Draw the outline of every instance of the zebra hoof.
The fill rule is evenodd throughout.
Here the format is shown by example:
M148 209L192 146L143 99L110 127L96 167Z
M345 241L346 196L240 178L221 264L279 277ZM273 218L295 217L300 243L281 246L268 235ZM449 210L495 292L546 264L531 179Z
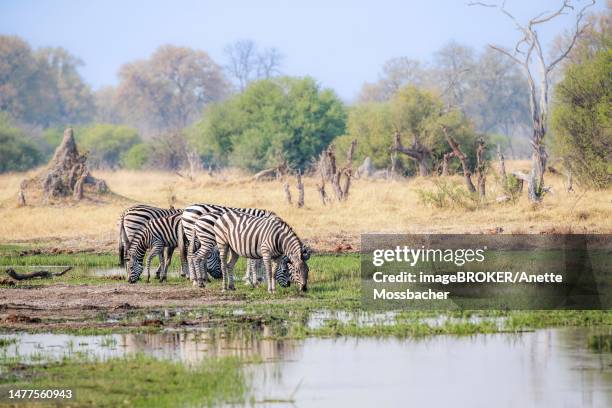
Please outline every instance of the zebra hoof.
M229 288L230 291L235 291L236 289L234 285L230 285Z

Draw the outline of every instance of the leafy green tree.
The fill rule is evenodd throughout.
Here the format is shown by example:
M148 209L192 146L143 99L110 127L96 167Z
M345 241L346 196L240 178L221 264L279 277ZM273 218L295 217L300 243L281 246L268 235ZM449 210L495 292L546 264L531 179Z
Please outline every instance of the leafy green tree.
M143 143L133 145L122 157L121 160L121 167L132 170L140 170L146 167L147 163L149 162L151 150L151 146Z
M122 154L126 152L133 146L141 142L141 138L135 129L125 126L105 124L99 124L83 129L77 136L77 143L80 143L82 147L89 150L88 162L94 167L108 167L113 168L118 166L120 162Z
M567 70L565 77L556 89L556 102L552 115L552 124L554 132L553 148L556 154L564 158L568 167L580 182L585 185L597 188L608 188L612 182L612 78L609 73L612 62L612 50L598 52L594 58L579 65L570 66Z
M337 136L344 133L346 124L346 113L343 104L332 90L322 89L312 78L283 78L255 81L249 84L244 92L205 110L202 120L190 130L189 137L202 156L219 164L230 164L253 171L275 166L286 160L291 167L303 169Z
M349 111L347 125L347 134L337 138L334 142L338 152L345 152L349 147L353 139L357 140L357 148L353 156L357 162L362 162L366 157L370 157L374 166L378 168L388 168L391 164L391 159L390 148L392 141L393 127L390 115L389 103L362 103L351 107ZM339 155L340 160L343 155Z
M23 171L34 167L42 163L42 155L35 145L27 140L23 131L11 125L8 115L4 114L0 114L0 173L11 171Z

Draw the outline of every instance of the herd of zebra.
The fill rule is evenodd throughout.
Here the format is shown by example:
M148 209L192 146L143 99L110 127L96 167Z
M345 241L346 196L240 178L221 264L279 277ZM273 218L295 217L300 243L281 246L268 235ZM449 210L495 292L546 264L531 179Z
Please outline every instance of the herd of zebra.
M222 290L231 290L235 289L233 269L239 256L247 258L247 268L244 279L246 283L256 286L261 279L261 269L265 271L268 292L274 292L276 283L286 288L294 281L302 291L307 291L308 270L307 262L311 254L310 249L304 245L290 226L273 212L254 208L238 208L209 204L194 204L182 210L173 208L165 209L142 204L127 208L119 217L119 259L122 267L126 267L129 283L137 283L144 269L146 255L147 283L150 279L150 263L156 255L159 259L159 265L155 276L162 282L167 280L167 275L173 252L178 249L181 260L181 276L190 278L194 286L204 287L210 276L223 279ZM272 261L275 265L273 275Z

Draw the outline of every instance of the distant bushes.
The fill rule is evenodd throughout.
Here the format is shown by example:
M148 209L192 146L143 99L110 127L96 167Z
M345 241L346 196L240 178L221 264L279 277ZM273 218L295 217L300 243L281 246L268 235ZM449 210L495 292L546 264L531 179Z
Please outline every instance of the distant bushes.
M136 130L126 126L106 124L98 124L85 128L77 133L77 142L83 148L89 150L88 163L93 167L115 168L118 167L122 159L132 147L143 142Z
M151 149L149 143L144 143L136 130L126 126L103 124L96 124L91 126L75 128L75 137L80 151L88 151L88 165L92 168L113 168L123 167L131 169L141 169L147 166L150 161ZM0 114L0 172L15 171L24 171L42 164L49 160L55 149L61 141L63 136L63 128L49 128L37 136L30 135L13 125L6 114Z
M121 161L121 166L127 169L134 170L139 170L145 168L148 163L150 155L151 150L151 146L147 144L140 143L133 146L122 156Z
M552 122L554 133L553 151L565 160L566 164L581 184L596 188L606 188L612 184L612 78L610 74L612 63L612 50L598 52L595 57L579 65L569 67L563 80L556 88L556 103L552 116Z
M41 164L43 160L43 156L40 150L30 141L26 137L25 133L21 130L13 126L6 115L0 114L0 172L19 171L24 171Z

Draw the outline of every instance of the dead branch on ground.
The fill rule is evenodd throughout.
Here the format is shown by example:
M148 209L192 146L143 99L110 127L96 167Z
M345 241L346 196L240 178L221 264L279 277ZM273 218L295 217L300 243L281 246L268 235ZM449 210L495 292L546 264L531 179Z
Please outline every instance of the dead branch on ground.
M5 272L8 276L15 280L21 281L24 280L37 279L35 278L47 279L64 275L66 273L72 269L72 267L68 267L63 270L59 272L55 272L55 273L43 270L33 272L29 273L20 274L16 272L13 268L8 268Z

